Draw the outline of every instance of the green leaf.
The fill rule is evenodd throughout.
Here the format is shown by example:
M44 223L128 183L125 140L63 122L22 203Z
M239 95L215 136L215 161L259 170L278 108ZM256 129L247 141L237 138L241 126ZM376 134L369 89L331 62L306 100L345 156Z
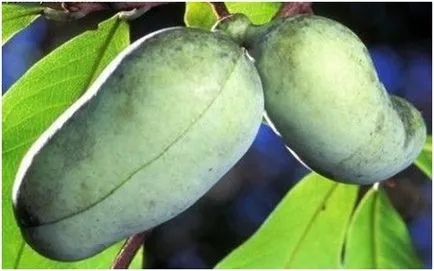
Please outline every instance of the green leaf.
M115 257L121 249L125 241L123 241L116 244L105 250L96 256L85 260L74 262L63 262L55 261L42 257L37 254L31 249L25 249L22 257L26 260L21 260L18 268L23 269L35 269L33 268L44 269L109 269L112 265L114 261ZM143 253L143 247L139 249L128 269L142 269Z
M25 249L22 257L26 260L20 261L18 268L23 269L32 269L36 268L40 269L44 268L45 269L109 269L112 265L114 261L115 257L121 249L125 241L123 241L116 244L105 250L96 256L91 258L75 262L64 262L54 261L40 256L30 249ZM128 269L142 269L143 251L143 247L141 247L133 259Z
M184 17L185 24L189 27L199 28L207 30L210 30L217 21L218 17L211 5L207 2L186 2L186 8L185 12Z
M255 234L218 264L216 268L261 268L339 268L341 264L341 258L342 248L347 227L357 196L358 186L340 184L329 180L314 173L311 173L297 184L284 198Z
M144 265L145 266L143 262L145 257L144 258L144 253L143 246L142 246L137 253L133 259L129 267L129 269L143 269Z
M427 137L425 145L422 151L414 163L418 168L422 170L425 174L431 178L432 178L432 137L431 135L427 136Z
M35 3L2 3L2 45L6 43L10 38L21 30L29 25L40 16L40 14L43 9L39 4Z
M263 24L269 22L277 12L279 10L281 3L279 2L225 2L226 7L230 13L242 13L246 15L254 24Z
M345 268L364 268L374 269L379 268L383 269L418 268L422 268L421 264L414 251L412 246L410 237L404 222L397 212L393 207L384 191L380 190L371 189L364 196L355 212L349 227L346 244L345 259Z
M74 262L64 262L54 261L43 257L38 254L29 248L27 244L24 246L23 253L19 262L16 266L16 268L23 269L108 269L112 264L114 260L115 256L121 248L124 242L119 242L97 255L91 258L85 260Z
M58 48L38 62L19 79L4 96L2 102L2 123L3 127L2 138L2 167L2 189L3 249L3 268L13 268L20 264L32 265L34 268L38 268L37 255L26 246L23 247L24 242L20 234L13 215L11 198L13 181L20 162L29 147L54 120L83 94L90 84L116 55L129 45L129 28L127 23L116 16L100 24L97 30L83 33ZM27 255L35 255L31 257Z

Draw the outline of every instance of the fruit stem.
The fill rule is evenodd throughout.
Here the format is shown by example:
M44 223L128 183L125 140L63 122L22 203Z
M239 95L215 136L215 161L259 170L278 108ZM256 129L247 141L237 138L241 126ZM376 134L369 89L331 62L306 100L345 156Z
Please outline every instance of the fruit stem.
M141 246L144 242L146 238L149 234L150 230L143 232L128 238L117 255L111 268L112 269L127 269L131 263L134 257L137 253Z
M245 38L246 33L249 28L252 24L248 17L241 13L237 13L223 18L216 24L215 29L223 32L230 36L234 41L240 45L243 45Z
M224 3L225 2L208 2L212 5L215 12L218 16L220 19L225 17L230 16L230 12L227 9Z
M277 19L268 24L258 25L254 25L246 15L240 13L236 13L229 16L223 18L217 22L213 29L214 30L221 31L230 37L234 41L239 45L248 49L254 44L255 44L257 39L264 35L279 24L284 19Z

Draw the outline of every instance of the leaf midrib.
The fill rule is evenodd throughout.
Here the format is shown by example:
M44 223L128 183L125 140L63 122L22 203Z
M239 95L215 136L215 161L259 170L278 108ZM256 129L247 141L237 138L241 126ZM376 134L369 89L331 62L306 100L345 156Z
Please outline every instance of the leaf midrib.
M378 219L377 215L378 209L378 205L379 191L374 191L373 205L372 210L371 224L372 234L372 242L373 262L373 268L376 269L378 268L377 249L376 235L376 231L378 226Z
M19 263L20 265L21 255L23 254L24 246L25 248L25 243L23 239L21 239L21 244L19 248L17 256L15 260L14 267L14 269L18 269Z
M86 89L90 85L97 73L98 68L101 63L105 53L109 45L111 40L112 40L115 33L121 21L122 20L118 17L117 17L115 22L107 36L106 42L102 45L100 52L98 54L96 61L92 67L91 71L92 71L90 75L86 84Z
M287 262L284 266L285 269L289 269L290 267L291 262L294 260L295 256L298 252L303 242L303 241L307 236L309 232L314 224L315 221L318 217L321 211L323 206L331 196L336 189L338 185L338 183L334 184L326 194L319 205L318 206L304 231L303 231L302 235L295 246Z

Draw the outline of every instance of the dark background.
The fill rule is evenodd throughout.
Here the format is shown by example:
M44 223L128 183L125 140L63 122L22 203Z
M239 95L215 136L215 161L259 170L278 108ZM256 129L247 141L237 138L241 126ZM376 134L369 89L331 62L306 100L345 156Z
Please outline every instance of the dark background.
M263 124L254 143L241 161L200 200L184 213L154 229L146 243L146 256L149 268L211 268L221 259L250 236L260 225L280 200L294 184L308 172L285 148L283 142L268 127ZM369 49L380 78L390 93L404 97L415 105L423 114L431 135L432 111L432 3L313 3L313 9L316 14L335 19L352 29L365 43ZM53 22L40 18L30 27L16 36L3 47L2 76L2 90L3 94L35 62L62 43L87 29L94 29L98 22L113 15L113 12L98 12L74 22ZM395 206L407 223L416 251L428 269L432 266L432 182L413 166L394 177L396 186L386 188ZM131 24L131 36L132 42L148 33L168 26L183 25L184 3L172 3L154 8L143 16Z

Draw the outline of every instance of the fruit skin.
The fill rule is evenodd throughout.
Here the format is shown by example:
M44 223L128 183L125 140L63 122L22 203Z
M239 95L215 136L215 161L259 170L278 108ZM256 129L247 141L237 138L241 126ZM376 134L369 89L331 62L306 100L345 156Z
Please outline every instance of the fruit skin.
M143 38L132 45L107 68L82 98L62 115L34 144L20 166L14 189L14 210L25 240L38 252L52 259L70 261L90 257L116 242L162 223L182 212L196 201L237 162L250 146L259 128L264 108L262 87L258 74L243 50L224 35L186 28L171 28Z
M410 104L401 98L389 97L383 85L379 80L366 47L354 33L344 26L332 20L312 15L299 15L277 20L267 25L253 26L244 15L235 15L235 17L221 22L216 28L227 33L248 49L254 60L263 84L266 110L268 119L284 139L288 147L308 166L322 175L338 181L356 184L369 184L387 179L410 165L421 151L426 137L426 128L420 113Z

